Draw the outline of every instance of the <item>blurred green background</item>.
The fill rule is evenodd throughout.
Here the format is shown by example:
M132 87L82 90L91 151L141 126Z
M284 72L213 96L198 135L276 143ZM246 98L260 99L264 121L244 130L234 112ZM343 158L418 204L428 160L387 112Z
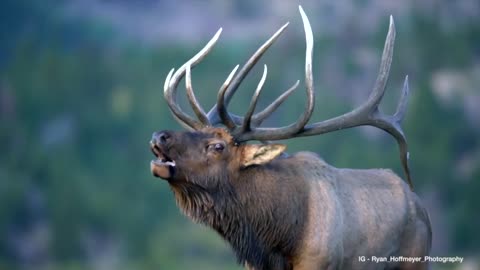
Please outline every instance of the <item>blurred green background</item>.
M297 1L242 1L68 0L1 0L0 5L0 269L239 269L227 244L207 228L194 224L179 213L167 183L151 176L148 163L152 158L148 145L152 132L161 129L181 129L169 112L162 94L163 81L169 69L178 67L201 48L221 25L224 33L215 49L193 72L193 83L198 98L205 107L213 106L218 88L234 66L243 63L258 46L287 21L291 23L286 33L269 51L249 76L232 101L231 111L242 114L261 75L262 63L269 64L269 75L258 107L263 107L298 79L303 79L304 39ZM434 237L432 255L465 257L464 264L434 264L431 269L480 269L480 195L480 34L480 3L475 0L397 1L393 0L323 1L300 1L311 21L315 35L314 72L317 95L317 105L312 121L319 121L350 110L366 99L375 79L390 14L396 18L397 40L389 84L382 108L387 112L394 112L404 76L409 73L412 92L404 128L409 141L414 184L431 215ZM392 138L373 128L359 128L321 136L288 140L289 151L310 150L318 153L334 166L358 168L384 167L393 169L402 176L396 144ZM304 108L304 91L298 91L266 122L267 126L285 125L296 119ZM181 85L181 104L188 108Z

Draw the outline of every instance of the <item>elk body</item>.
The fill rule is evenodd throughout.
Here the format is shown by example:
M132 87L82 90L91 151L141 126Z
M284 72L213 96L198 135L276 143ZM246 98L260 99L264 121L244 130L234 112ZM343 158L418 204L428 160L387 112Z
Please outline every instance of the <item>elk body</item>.
M207 114L198 103L191 86L190 69L206 56L218 39L221 29L201 51L176 71L168 73L164 89L166 99L174 116L188 131L160 131L153 134L150 147L157 158L150 163L153 175L167 180L183 213L196 222L208 225L230 243L240 263L251 269L427 269L427 263L393 262L371 262L372 256L390 258L390 256L422 257L429 254L431 243L431 230L428 214L411 188L406 141L400 126L405 111L408 94L408 81L406 77L397 112L391 116L379 112L378 107L384 93L392 59L395 28L391 18L378 78L368 100L361 106L343 115L321 122L308 124L314 105L312 70L313 37L308 19L300 7L306 38L306 55L305 76L307 95L306 110L296 122L288 126L277 128L258 127L296 88L298 82L264 110L254 114L255 106L266 76L266 68L245 116L241 117L228 112L226 108L233 94L252 67L285 29L285 25L257 50L237 74L237 67L233 70L219 91L217 103ZM364 170L340 169L329 165L313 152L303 152L287 155L284 145L271 143L247 144L249 140L268 141L320 134L361 125L371 125L389 132L398 142L403 166L409 185L389 170L379 169ZM198 120L184 113L175 101L179 81L185 76L188 100Z

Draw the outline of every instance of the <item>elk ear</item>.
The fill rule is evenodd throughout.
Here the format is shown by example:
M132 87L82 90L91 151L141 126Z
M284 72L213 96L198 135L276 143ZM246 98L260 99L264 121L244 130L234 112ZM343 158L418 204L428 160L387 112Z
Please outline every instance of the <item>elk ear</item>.
M243 151L241 163L243 167L247 167L253 165L259 165L267 163L271 161L277 157L286 149L286 145L280 144L247 144L243 146Z

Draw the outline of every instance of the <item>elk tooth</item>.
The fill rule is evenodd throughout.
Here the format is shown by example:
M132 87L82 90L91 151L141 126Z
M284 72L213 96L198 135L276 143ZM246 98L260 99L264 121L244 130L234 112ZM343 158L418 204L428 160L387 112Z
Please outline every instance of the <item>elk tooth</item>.
M160 159L153 160L153 164L154 163L157 165L162 166L166 166L164 165L175 167L176 165L177 164L173 161L169 161L164 158Z

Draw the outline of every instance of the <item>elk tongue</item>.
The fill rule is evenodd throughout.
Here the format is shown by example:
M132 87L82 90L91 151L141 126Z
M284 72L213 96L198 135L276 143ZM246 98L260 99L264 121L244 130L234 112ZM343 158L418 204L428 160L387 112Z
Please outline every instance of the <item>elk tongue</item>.
M164 161L160 159L156 159L158 160L152 160L150 164L151 171L154 176L168 180L172 178L175 171L175 162L171 161Z

